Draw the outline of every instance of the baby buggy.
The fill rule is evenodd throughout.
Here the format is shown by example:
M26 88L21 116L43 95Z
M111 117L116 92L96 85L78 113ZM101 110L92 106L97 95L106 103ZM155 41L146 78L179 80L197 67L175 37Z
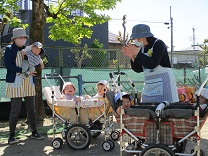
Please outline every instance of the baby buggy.
M90 98L86 99L82 98L81 102L77 102L69 100L62 99L61 97L60 86L55 85L51 85L51 80L57 79L61 79L65 84L65 82L62 76L57 74L46 74L45 79L48 83L50 87L44 87L43 90L44 96L46 97L47 103L52 110L53 116L53 138L52 145L54 149L59 149L64 143L63 139L64 139L70 148L77 150L86 149L90 145L92 136L94 138L99 136L103 131L105 136L106 141L108 133L113 127L113 122L112 109L109 103L105 97L100 99L96 98ZM57 120L63 124L64 130L60 133L62 134L62 138L58 137L54 137L57 129ZM76 77L67 77L70 78L78 78ZM110 144L114 144L112 140Z
M199 98L200 92L208 80L208 76L200 87L197 98L197 104L195 105L180 103L170 103L165 102L161 103L139 103L134 106L130 108L124 109L120 106L122 110L120 116L117 115L115 116L117 121L120 125L120 155L122 155L124 151L128 153L132 153L136 154L140 156L174 156L178 155L189 156L205 156L205 152L200 149L200 131L203 125L207 118L208 113L208 109L203 110L200 114L199 107ZM195 144L194 150L193 148L190 153L185 153L185 151L187 140L189 140ZM111 73L111 78L114 83L118 87L118 92L122 92L119 88ZM115 109L115 102L111 100L109 101ZM120 96L121 102L122 100L122 96Z

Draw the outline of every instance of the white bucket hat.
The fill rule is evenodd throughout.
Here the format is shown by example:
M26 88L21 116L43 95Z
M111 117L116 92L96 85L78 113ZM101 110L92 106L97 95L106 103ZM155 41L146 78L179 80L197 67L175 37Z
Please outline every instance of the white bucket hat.
M206 98L207 100L208 98L208 89L206 88L202 88L200 95ZM198 89L195 93L197 95L199 91Z
M70 85L73 86L76 91L76 88L74 84L70 82L65 82L63 86L62 91L63 93L63 89L64 90L66 86Z
M26 35L26 33L25 29L21 28L16 28L14 29L13 30L13 37L10 39L12 40L16 38L23 37L27 37L27 38L30 36Z
M105 80L100 80L96 85L97 89L98 88L98 84L102 84L106 86L108 89L109 87L108 82Z

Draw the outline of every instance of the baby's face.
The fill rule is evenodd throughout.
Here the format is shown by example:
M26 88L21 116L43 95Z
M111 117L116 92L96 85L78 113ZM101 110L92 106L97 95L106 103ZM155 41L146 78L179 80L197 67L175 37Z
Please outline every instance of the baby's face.
M130 108L131 102L129 99L130 98L122 98L122 107L125 108Z
M103 95L104 93L105 85L99 84L97 86L97 91L99 95Z
M199 98L199 103L202 104L207 104L208 102L208 101L205 97L201 96Z
M41 51L41 49L35 46L32 46L32 49L31 49L34 55L39 55Z
M64 90L64 94L69 94L67 95L73 96L75 92L75 88L71 85L67 85Z

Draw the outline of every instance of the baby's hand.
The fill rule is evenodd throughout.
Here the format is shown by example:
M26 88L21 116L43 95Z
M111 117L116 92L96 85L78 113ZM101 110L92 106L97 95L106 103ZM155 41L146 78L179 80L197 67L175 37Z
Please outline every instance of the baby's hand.
M85 95L86 100L87 99L92 98L90 95Z
M24 49L20 52L22 56L23 55L26 55L26 51L24 51Z
M81 100L80 96L79 98L78 96L75 101L78 102L82 101Z

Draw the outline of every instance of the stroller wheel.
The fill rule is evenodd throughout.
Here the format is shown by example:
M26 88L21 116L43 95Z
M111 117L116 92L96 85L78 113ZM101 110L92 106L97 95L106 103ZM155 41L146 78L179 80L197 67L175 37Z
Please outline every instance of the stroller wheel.
M75 124L71 126L67 129L66 136L66 140L69 147L73 149L80 150L85 149L90 145L91 141L91 135L89 129L84 125L79 124Z
M205 152L204 151L200 149L200 156L205 156ZM194 153L194 149L193 150L192 148L191 153ZM193 155L196 156L197 156L197 152Z
M175 156L174 152L168 147L164 145L159 145L160 144L156 145L152 145L148 146L141 152L140 156L151 156L149 155L154 156L160 156L158 155L167 156Z
M111 151L113 148L113 144L115 144L111 141L107 140L108 141L104 141L102 144L102 147L104 151Z
M112 140L116 140L114 141L118 140L119 136L120 136L120 132L118 131L112 131L110 135Z
M52 142L52 146L54 149L58 149L62 147L61 146L63 145L63 140L60 138L55 138Z
M100 121L96 121L92 126L90 129L91 130L100 130L101 131L102 129L102 123ZM97 132L93 131L95 132L91 131L90 130L92 138L94 138L98 137L101 133L101 132Z
M106 141L109 141L111 144L113 150L115 146L115 145L114 141L110 139Z

